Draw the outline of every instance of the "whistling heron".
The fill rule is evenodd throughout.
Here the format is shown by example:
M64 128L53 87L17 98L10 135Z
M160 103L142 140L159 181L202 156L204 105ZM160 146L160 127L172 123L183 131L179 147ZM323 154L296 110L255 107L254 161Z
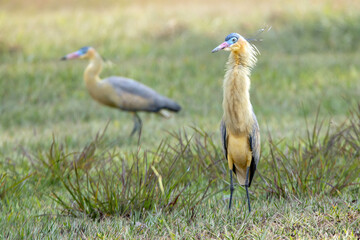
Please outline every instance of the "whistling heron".
M255 66L257 60L255 56L259 53L256 48L240 35L236 33L231 33L226 37L224 42L212 50L213 53L223 49L230 52L226 67L226 71L223 83L223 108L224 112L221 124L221 130L222 142L225 158L227 159L230 171L230 196L229 209L231 208L233 191L234 189L232 175L235 174L240 184L245 186L247 197L249 212L251 211L248 188L251 184L253 178L260 158L260 132L258 124L250 99L249 91L250 85L250 74L251 68Z
M165 117L169 117L169 114L162 110L169 110L177 113L181 108L176 102L159 94L152 89L134 80L122 77L114 76L104 79L100 79L99 75L102 69L103 62L102 58L93 47L83 47L77 51L69 54L61 58L61 60L75 59L78 58L91 60L84 73L84 80L89 93L94 100L104 105L122 110L132 112L134 119L134 126L131 132L131 136L137 131L139 131L139 141L140 139L142 126L142 122L137 113L139 111L151 112L158 113Z

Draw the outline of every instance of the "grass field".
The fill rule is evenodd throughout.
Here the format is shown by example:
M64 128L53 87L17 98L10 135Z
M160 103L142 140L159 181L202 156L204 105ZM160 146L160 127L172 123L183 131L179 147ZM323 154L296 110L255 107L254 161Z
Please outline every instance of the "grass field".
M259 1L255 4L251 1L113 1L48 1L1 0L0 8L0 238L8 239L139 239L176 239L180 238L201 239L360 239L360 166L359 161L360 137L360 1ZM237 32L250 38L265 24L273 28L261 36L264 40L255 44L261 53L252 74L251 99L261 128L262 154L258 172L250 189L253 211L248 215L243 188L236 186L234 208L230 214L227 210L229 193L227 168L222 155L219 127L222 111L222 82L227 53L211 54L211 50L221 42L229 32ZM83 61L61 62L59 58L88 44L94 47L108 60L101 76L121 75L135 79L182 104L183 110L168 120L155 115L140 113L144 124L141 145L129 137L133 122L130 114L103 107L92 100L86 91L82 76L87 63Z

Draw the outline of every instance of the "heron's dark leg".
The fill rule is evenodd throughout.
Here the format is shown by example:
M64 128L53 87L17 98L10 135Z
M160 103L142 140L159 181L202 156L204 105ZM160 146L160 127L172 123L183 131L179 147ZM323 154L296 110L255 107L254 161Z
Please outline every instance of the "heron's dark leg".
M138 121L136 115L137 117L136 113L133 113L134 126L130 134L130 136L131 138L138 129Z
M229 172L230 174L230 196L229 207L229 211L231 208L232 204L232 200L234 188L233 183L233 172L230 168Z
M250 213L251 211L250 201L248 189L249 181L249 167L247 167L246 176L245 185L247 198L249 211Z
M131 138L135 133L137 131L139 131L138 141L138 145L140 143L140 139L142 130L142 121L136 112L133 113L134 119L134 126L132 131L130 135Z
M140 117L136 114L138 120L139 128L138 143L139 146L140 142L142 131L142 121Z

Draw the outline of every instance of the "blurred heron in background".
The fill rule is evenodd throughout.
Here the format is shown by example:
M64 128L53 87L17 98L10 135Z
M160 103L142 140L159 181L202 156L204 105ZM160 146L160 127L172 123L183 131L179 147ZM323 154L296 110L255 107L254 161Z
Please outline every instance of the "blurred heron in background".
M226 37L224 42L211 51L214 53L220 50L231 51L226 66L226 71L223 83L223 108L224 112L221 124L221 134L224 153L229 165L230 173L230 196L229 209L231 209L233 192L233 173L235 174L240 184L245 186L247 197L249 212L251 211L250 201L248 189L250 186L258 164L260 156L260 132L258 124L250 99L249 91L250 87L250 70L256 65L258 50L244 38L237 33L231 33Z
M157 113L165 117L170 117L169 113L162 110L169 110L177 113L181 108L179 104L172 100L159 94L152 89L134 80L122 77L114 76L108 78L102 79L99 76L102 69L103 62L102 58L93 47L83 47L77 51L69 54L61 58L61 60L75 59L78 58L91 60L84 73L84 80L89 93L93 99L102 104L111 107L130 112L133 114L134 126L130 135L131 137L137 131L139 132L138 139L138 144L140 140L142 128L142 122L137 112L141 111Z

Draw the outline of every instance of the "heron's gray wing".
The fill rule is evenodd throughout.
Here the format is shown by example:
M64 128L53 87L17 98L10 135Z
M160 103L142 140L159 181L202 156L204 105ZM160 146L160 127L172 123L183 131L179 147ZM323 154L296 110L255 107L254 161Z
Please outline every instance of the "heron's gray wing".
M115 92L116 96L113 96L116 100L117 105L120 109L130 111L139 111L156 112L160 110L162 106L158 103L161 102L162 96L152 89L134 80L126 78L113 76L105 79L101 82L104 84L109 84Z
M256 116L255 116L254 112L253 114L254 123L252 129L252 130L249 136L249 140L250 146L252 153L252 159L250 167L250 171L249 188L256 170L257 166L259 162L260 156L260 131Z
M119 94L126 92L126 93L136 95L146 99L154 99L160 95L155 91L149 87L132 79L121 77L113 76L102 80L107 83L111 84L118 93Z
M174 101L166 97L159 94L155 91L149 87L134 80L122 77L113 76L108 78L104 79L104 83L110 84L115 90L122 103L119 107L125 110L130 110L128 111L137 110L152 112L157 112L162 109L165 109L176 112L181 109L180 105Z

